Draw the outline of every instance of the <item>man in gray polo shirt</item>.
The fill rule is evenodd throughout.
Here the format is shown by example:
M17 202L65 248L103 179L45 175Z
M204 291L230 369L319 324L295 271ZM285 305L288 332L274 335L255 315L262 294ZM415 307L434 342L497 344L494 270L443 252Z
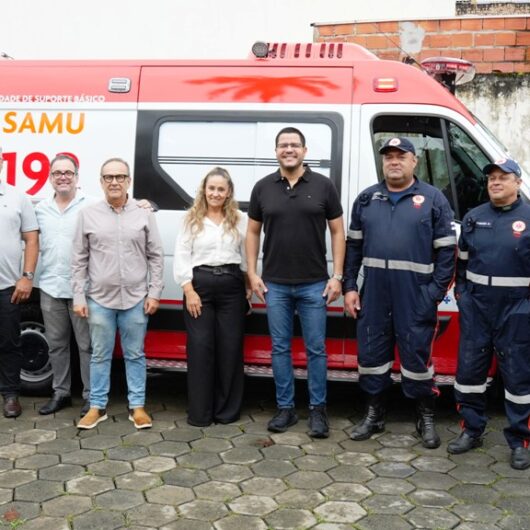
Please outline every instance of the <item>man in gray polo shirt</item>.
M24 302L30 297L33 285L33 277L38 257L38 227L33 208L27 197L0 180L0 225L2 232L0 239L0 392L3 397L3 413L5 417L14 418L20 415L22 410L18 397L20 389L20 372L22 364L22 353L20 345L20 302ZM0 173L3 165L2 151L0 147Z

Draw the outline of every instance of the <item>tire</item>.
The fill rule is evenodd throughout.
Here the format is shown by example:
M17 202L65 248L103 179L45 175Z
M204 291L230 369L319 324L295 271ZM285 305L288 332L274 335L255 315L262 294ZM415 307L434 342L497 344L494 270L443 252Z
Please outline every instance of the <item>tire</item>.
M51 395L53 374L51 365L48 354L49 348L44 332L45 330L39 305L33 301L21 307L21 344L23 359L21 374L21 393L27 395Z

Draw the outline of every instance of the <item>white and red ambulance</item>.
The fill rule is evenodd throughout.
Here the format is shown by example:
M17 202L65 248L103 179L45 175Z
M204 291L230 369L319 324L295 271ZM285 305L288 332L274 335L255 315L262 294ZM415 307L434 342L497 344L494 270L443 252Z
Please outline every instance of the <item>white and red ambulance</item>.
M152 200L158 204L157 220L162 234L166 258L165 288L160 310L150 321L145 347L150 368L186 369L186 342L182 314L182 293L171 277L174 241L178 221L192 201L199 181L213 165L227 168L233 177L238 201L245 211L254 183L275 169L274 136L283 126L298 126L307 137L308 165L331 179L339 192L347 221L353 201L361 190L382 178L377 148L390 136L407 136L415 144L419 159L417 176L441 189L452 204L457 221L471 208L488 199L481 168L487 163L509 155L502 144L445 88L420 69L395 61L383 61L358 45L337 43L259 45L247 60L183 61L0 61L0 140L4 153L4 179L37 201L51 194L48 178L49 160L59 153L72 153L80 162L80 185L85 194L100 195L99 168L103 160L117 155L129 161L133 170L133 196ZM328 307L327 343L329 379L356 379L355 321L344 316L342 300ZM40 391L50 386L51 375L43 329L35 303L25 309L23 336L25 362L22 376L26 389ZM449 294L439 308L440 327L433 354L438 382L451 382L456 370L458 320L453 295ZM247 319L244 355L247 373L269 375L271 343L267 331L265 308L258 305ZM298 323L292 351L298 377L304 377L306 360ZM528 196L526 182L522 191Z

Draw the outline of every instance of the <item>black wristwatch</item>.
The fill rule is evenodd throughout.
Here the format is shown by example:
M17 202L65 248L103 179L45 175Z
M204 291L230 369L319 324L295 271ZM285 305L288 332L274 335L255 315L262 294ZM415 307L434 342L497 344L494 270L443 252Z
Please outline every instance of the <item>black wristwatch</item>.
M32 272L24 271L22 275L23 277L28 279L29 280L33 280L34 278L34 273Z

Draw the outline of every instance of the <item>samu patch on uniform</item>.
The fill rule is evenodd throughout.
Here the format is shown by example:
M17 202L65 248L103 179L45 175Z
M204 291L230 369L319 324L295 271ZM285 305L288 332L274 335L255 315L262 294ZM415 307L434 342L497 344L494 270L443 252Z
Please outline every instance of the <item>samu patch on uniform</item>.
M412 198L412 200L414 208L421 208L421 207L425 200L425 197L422 195L414 195Z
M514 237L521 237L522 232L526 229L526 224L522 221L517 221L513 222L512 227Z

